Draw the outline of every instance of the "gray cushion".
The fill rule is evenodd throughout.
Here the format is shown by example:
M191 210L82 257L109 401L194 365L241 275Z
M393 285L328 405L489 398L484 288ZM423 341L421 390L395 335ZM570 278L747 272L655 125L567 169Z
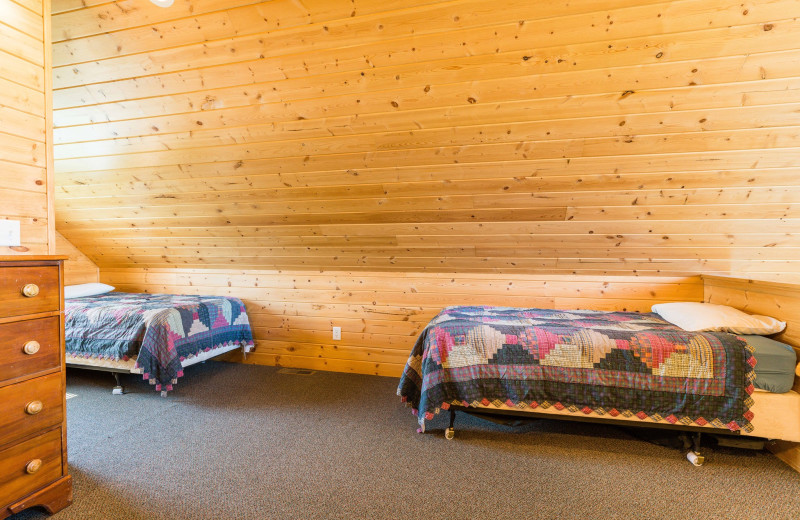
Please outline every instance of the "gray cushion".
M796 355L791 346L759 335L742 335L755 350L754 356L757 361L755 368L756 378L754 387L776 393L783 393L791 390L794 382L795 368L797 361Z

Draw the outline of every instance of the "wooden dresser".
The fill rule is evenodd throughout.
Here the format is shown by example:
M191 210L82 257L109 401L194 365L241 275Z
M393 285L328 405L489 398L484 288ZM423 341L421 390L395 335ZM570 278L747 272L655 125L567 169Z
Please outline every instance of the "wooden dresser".
M72 483L67 471L64 350L63 284L63 257L48 256L0 257L0 520L28 508L38 506L53 514L72 503Z

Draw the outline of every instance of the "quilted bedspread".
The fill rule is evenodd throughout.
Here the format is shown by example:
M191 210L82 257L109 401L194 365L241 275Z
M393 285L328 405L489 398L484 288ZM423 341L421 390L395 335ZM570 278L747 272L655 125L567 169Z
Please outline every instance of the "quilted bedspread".
M425 422L452 405L471 406L507 405L522 410L546 409L552 406L578 413L631 417L691 425L706 425L733 430L752 431L752 397L755 359L746 341L731 334L688 332L664 321L655 314L462 306L446 308L431 321L419 337L410 355L399 384L398 395L413 409L424 432Z
M208 296L126 293L114 293L66 300L65 319L66 353L76 356L118 360L136 359L136 368L143 370L143 377L156 387L157 391L167 392L183 373L181 361L201 353L234 344L249 347L254 344L245 305L237 298Z

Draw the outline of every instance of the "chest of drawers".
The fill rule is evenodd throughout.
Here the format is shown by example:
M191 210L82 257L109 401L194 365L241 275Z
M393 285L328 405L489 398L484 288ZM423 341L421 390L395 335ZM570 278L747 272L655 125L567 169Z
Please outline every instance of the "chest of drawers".
M63 314L63 257L0 257L0 520L30 507L41 507L51 513L61 510L72 502L72 482L67 472Z

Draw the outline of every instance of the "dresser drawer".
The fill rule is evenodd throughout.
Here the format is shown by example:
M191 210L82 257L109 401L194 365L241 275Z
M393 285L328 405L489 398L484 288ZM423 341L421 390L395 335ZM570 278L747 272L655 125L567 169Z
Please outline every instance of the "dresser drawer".
M61 429L59 428L29 440L0 450L0 507L6 506L47 485L62 476L62 446Z
M60 318L55 316L51 317L0 324L0 384L8 380L38 373L42 371L60 367L61 356L60 337Z
M59 424L63 418L63 410L62 375L60 372L0 388L0 446L8 444L40 431Z
M0 267L0 318L14 316L59 310L60 304L59 268L56 264L51 266L8 266Z

